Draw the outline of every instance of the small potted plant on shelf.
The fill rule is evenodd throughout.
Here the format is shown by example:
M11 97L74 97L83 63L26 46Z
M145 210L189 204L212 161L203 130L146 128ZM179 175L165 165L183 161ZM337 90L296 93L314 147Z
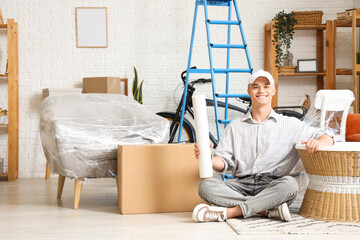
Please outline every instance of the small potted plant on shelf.
M275 46L276 52L277 57L275 62L279 70L284 60L288 58L290 54L289 50L291 46L291 42L293 38L294 30L294 25L297 24L297 20L294 18L294 14L292 12L288 13L285 13L284 10L280 12L276 14L276 15L273 19L274 23L273 28L274 26L274 40L272 41Z
M133 67L134 69L134 78L132 84L132 93L135 100L141 104L143 104L143 100L142 87L144 80L141 81L140 86L138 83L138 76L137 71L135 67Z

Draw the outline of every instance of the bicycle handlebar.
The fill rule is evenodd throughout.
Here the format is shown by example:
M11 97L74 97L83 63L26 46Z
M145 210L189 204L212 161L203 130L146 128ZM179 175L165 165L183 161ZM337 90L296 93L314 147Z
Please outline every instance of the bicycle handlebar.
M199 83L205 83L212 82L212 80L211 79L199 78L201 79L194 80L190 82L192 85Z
M186 79L186 75L185 75L187 72L187 70L183 71L181 74L181 78L184 84L185 84ZM195 69L198 67L194 66L189 69Z
M199 78L199 79L194 80L188 83L192 86L198 83L205 83L212 82L212 79ZM181 73L181 78L183 82L184 86L186 82L186 76L187 70L186 70ZM192 66L194 67L191 67L191 69L196 69L196 66Z

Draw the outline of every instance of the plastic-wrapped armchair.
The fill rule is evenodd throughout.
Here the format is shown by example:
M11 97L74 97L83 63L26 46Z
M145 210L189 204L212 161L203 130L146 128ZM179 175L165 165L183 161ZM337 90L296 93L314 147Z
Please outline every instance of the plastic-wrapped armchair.
M81 95L65 95L49 97L44 100L41 106L40 133L43 149L48 163L52 172L59 174L58 190L57 197L61 198L64 182L66 177L75 179L74 209L78 209L83 178L99 178L112 177L111 172L116 173L117 161L117 146L131 144L150 144L167 143L168 139L169 122L153 113L129 97L122 95L100 94L83 94Z

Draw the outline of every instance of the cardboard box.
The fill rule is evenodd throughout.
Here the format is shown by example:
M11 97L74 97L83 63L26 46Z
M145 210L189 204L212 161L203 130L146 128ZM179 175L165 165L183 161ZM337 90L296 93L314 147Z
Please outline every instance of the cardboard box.
M124 145L118 147L118 208L122 214L148 213L175 212L192 211L196 205L203 202L198 195L198 185L200 181L199 175L198 162L194 156L194 149L193 144L163 144L159 145Z
M83 78L83 93L102 93L115 94L119 94L123 93L123 94L127 95L127 80L126 78L112 77L92 77L88 78Z
M82 88L45 88L47 89L42 89L42 99L44 99L49 96L62 95L66 95L81 94L82 92Z
M345 10L345 19L347 19L352 18L353 14L353 10L356 10L356 14L358 18L360 13L360 8L351 8L353 9L349 9Z

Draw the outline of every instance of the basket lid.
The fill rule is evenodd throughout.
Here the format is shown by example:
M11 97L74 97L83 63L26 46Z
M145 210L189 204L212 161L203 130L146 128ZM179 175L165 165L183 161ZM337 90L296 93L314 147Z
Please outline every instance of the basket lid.
M337 142L331 146L319 148L319 151L359 151L360 153L360 142ZM296 144L296 149L305 150L305 145L303 144Z

